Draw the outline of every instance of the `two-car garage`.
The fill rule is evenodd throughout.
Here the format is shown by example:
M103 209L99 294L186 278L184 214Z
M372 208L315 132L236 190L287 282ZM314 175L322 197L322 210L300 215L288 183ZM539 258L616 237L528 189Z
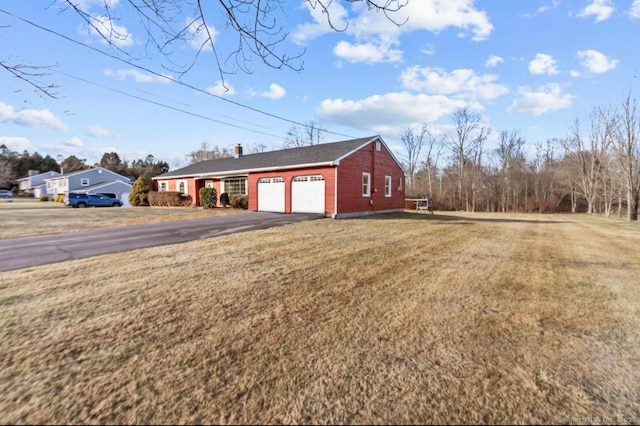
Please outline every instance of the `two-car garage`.
M286 196L288 192L291 197L291 213L325 213L325 178L321 175L307 175L305 176L295 176L290 181L290 191L286 191L286 184L285 179L281 177L274 177L262 178L258 180L258 211L280 212L284 213L286 210Z

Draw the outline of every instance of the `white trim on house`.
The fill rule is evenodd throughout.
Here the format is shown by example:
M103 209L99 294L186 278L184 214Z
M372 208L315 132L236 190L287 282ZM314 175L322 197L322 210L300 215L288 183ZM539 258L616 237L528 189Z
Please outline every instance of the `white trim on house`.
M226 193L230 195L248 195L248 177L237 176L235 177L223 179L220 180L221 184L221 191L222 193ZM242 194L240 194L236 192L231 193L227 188L227 184L232 181L244 181L244 186Z
M333 212L334 216L337 212L338 208L338 170L337 166L334 170L335 175L334 184L334 208Z
M380 136L375 136L355 149L346 154L334 161L335 165L339 165L340 161L350 156L372 142L377 140L382 144L401 170L403 171L403 174L406 174L402 165L397 159L392 151Z
M389 198L392 197L392 177L388 175L385 175L384 190L385 188L385 197Z
M361 188L362 190L362 197L371 197L371 173L369 172L362 172ZM366 184L365 181L365 176L366 178Z
M339 165L339 162L332 162L309 163L307 164L299 164L288 166L274 166L249 169L233 170L229 170L209 173L191 174L178 175L163 177L160 176L151 178L154 180L169 179L192 178L196 179L209 178L224 179L228 177L236 177L239 175L246 175L249 173L255 173L264 172L285 170L303 168L308 168L330 166L335 166Z
M180 194L188 195L188 180L184 179L182 180L180 180L176 181L176 191L182 193ZM181 184L185 185L184 186L183 191L180 187Z

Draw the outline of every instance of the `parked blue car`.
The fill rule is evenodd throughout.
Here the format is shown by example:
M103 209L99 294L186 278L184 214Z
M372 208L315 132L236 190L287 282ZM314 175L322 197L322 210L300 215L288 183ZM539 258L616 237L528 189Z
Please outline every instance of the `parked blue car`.
M122 201L118 198L113 198L103 194L88 194L71 192L64 196L64 205L77 208L94 207L118 207L122 206Z
M10 190L0 189L0 197L3 198L11 198L13 195L11 191Z

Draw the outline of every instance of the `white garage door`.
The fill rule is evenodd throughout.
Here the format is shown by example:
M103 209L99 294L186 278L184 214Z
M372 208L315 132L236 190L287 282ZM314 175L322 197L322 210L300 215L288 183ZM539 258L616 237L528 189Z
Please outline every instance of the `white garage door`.
M299 176L294 178L292 184L292 213L325 213L325 181L323 176L319 175L311 176Z
M285 186L284 179L277 177L275 178L261 178L258 182L258 211L281 212L285 212Z

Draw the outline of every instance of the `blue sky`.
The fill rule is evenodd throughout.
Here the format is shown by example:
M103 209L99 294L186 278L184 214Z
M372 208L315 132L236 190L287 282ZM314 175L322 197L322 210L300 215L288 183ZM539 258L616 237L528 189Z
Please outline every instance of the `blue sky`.
M223 76L228 92L221 91L221 77L211 50L202 52L193 67L183 75L178 73L181 64L189 64L197 51L187 43L174 46L169 59L149 48L140 24L133 20L126 0L111 0L113 24L125 37L117 41L122 49L132 53L131 58L109 48L58 0L0 1L0 62L52 66L40 80L57 85L57 99L51 99L0 68L0 143L14 150L65 158L72 154L96 163L104 152L116 151L124 159L136 159L151 154L176 168L185 164L185 156L205 142L222 147L267 145L268 149L280 149L292 124L313 122L330 133L323 138L327 142L378 134L402 157L400 133L407 127L428 124L435 135L448 135L454 110L465 107L480 114L492 131L486 147L490 149L500 131L518 131L531 145L567 135L574 119L585 116L594 106L618 105L629 92L637 96L640 72L640 0L485 0L413 0L393 18L404 25L399 26L357 4L334 0L331 15L337 27L349 22L344 32L330 31L323 16L300 0L286 0L282 23L289 36L279 49L292 55L304 51L299 71L269 68L255 58L248 64L251 74L240 71ZM216 48L223 57L233 48L235 40L214 8L207 12ZM96 13L101 0L77 0L79 6ZM233 60L224 65L227 70L235 70Z

